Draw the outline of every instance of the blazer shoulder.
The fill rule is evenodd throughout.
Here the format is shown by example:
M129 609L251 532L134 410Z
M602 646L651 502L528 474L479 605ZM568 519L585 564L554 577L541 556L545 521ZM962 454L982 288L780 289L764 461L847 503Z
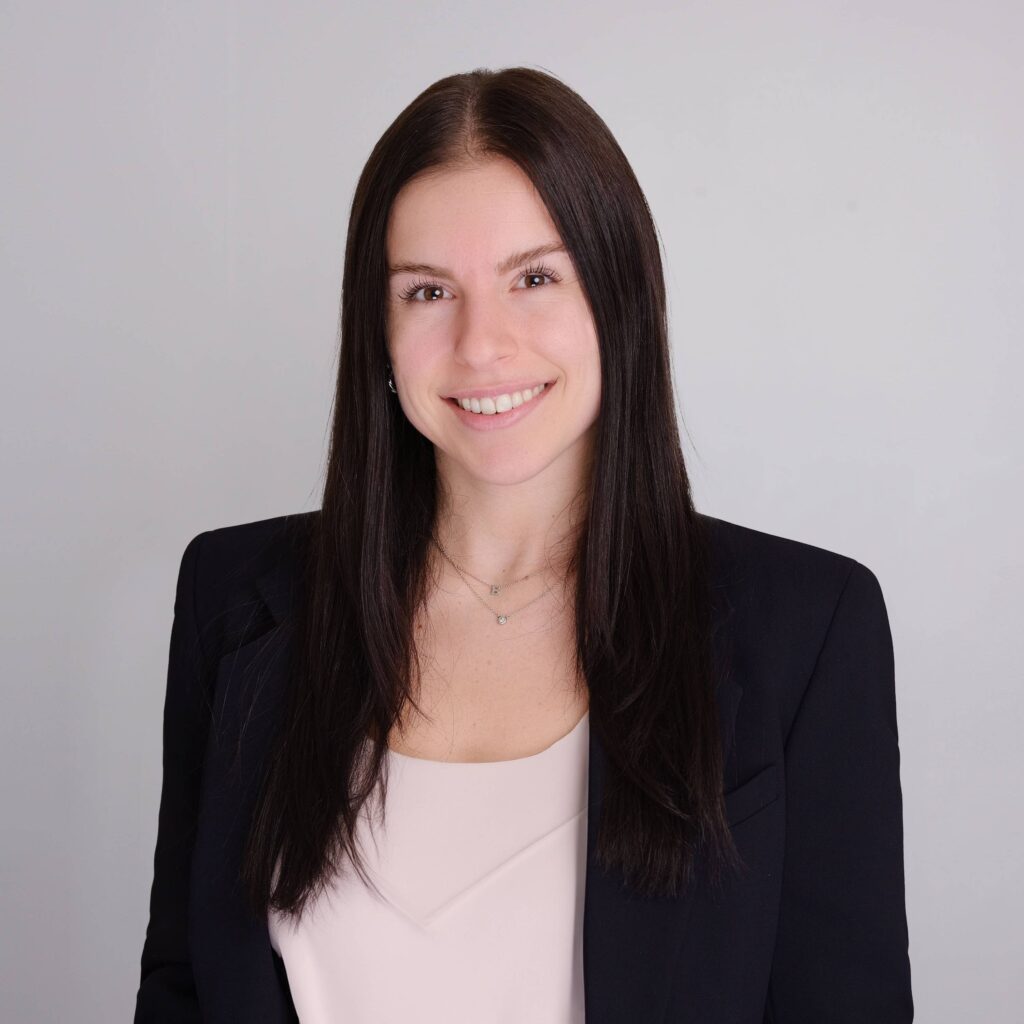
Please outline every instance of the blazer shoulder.
M271 627L286 608L303 550L320 510L314 510L207 529L193 537L186 548L184 560L191 559L196 620L205 653L217 656Z
M829 636L841 643L890 643L888 620L882 590L874 571L849 554L706 516L710 537L713 597L717 629L730 639L746 665L759 667L748 671L746 686L755 686L758 678L776 690L782 722L789 722Z
M820 602L839 595L852 571L863 571L873 578L872 571L851 555L802 540L771 533L748 526L701 514L708 529L714 580L717 587L741 592L745 589L752 589L768 596L774 601L784 600L788 603Z
M248 522L211 528L201 533L202 559L208 570L216 576L260 572L294 550L296 545L308 531L320 510L316 510L310 512L294 513Z

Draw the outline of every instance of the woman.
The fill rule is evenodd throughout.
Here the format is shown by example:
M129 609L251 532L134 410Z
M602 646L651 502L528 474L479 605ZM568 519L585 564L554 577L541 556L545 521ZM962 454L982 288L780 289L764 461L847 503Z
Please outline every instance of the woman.
M655 227L635 176L605 124L581 98L549 74L516 68L449 76L420 94L380 138L356 187L345 255L339 372L327 477L321 510L203 532L186 546L178 581L165 712L163 793L136 1021L469 1022L904 1022L913 1019L902 857L902 812L891 634L877 577L853 558L716 519L694 510L676 428L660 256Z

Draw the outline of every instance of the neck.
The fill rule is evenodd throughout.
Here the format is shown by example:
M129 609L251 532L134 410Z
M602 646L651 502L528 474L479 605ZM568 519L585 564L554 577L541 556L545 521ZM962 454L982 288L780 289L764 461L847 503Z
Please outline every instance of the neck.
M552 479L552 474L543 473L530 480L515 484L495 484L458 474L441 477L443 499L435 524L434 535L451 558L466 571L490 582L506 583L528 574L553 573L559 580L565 576L567 563L573 554L583 520L584 479L575 475Z

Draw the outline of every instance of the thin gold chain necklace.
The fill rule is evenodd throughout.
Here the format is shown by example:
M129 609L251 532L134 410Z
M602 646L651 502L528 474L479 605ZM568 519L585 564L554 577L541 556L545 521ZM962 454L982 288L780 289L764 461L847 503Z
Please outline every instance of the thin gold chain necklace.
M432 541L438 548L446 560L452 565L474 597L496 617L497 624L502 625L506 624L513 615L521 611L550 592L550 586L545 583L545 591L530 601L511 612L498 612L487 603L472 587L466 578L467 575L489 587L491 595L499 595L502 590L531 577L532 573L506 584L489 583L470 574L455 562L436 538L432 537Z

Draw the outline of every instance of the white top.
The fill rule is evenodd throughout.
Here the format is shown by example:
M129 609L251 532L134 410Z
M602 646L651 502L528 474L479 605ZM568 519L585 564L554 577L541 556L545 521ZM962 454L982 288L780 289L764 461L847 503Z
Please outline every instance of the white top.
M581 1024L584 1020L582 934L586 856L589 734L589 710L571 732L535 756L496 762L443 762L413 757L388 749L389 773L385 821L379 819L378 789L360 815L356 838L383 901L368 889L345 860L342 873L317 900L311 900L297 927L273 910L269 918L271 943L284 962L293 999L301 1024L523 1024Z

